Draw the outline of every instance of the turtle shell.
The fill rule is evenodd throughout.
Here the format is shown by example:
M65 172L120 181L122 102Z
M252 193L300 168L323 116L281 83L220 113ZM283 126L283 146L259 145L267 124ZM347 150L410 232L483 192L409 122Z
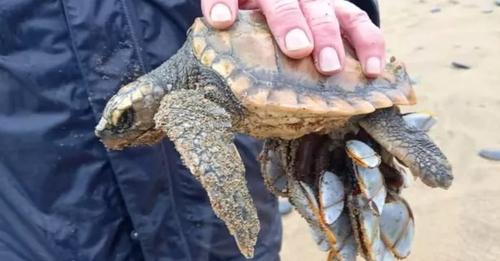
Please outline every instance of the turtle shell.
M410 105L415 103L416 99L407 74L403 64L393 59L388 63L382 76L374 79L370 79L364 76L359 62L346 41L346 48L347 52L344 70L332 76L324 76L317 71L313 59L309 57L299 60L289 58L282 53L273 38L268 28L264 17L257 11L241 11L235 24L229 30L219 30L211 29L203 18L197 18L190 31L191 42L194 56L204 65L214 70L223 78L244 107L253 111L294 114L295 115L342 117L369 113L379 108L390 107L394 105Z

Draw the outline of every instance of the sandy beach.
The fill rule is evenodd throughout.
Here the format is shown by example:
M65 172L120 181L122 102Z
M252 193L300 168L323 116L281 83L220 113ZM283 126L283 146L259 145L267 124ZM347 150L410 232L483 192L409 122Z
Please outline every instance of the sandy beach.
M466 261L477 260L500 260L500 162L489 161L478 156L478 150L485 148L500 148L500 6L495 6L495 0L381 0L380 4L383 30L386 37L388 54L404 61L414 80L419 102L417 106L405 109L432 111L438 118L439 124L429 133L441 147L453 164L455 179L453 186L448 190L428 188L418 179L403 194L413 208L416 224L416 234L411 256L406 260ZM284 218L284 239L282 261L326 260L326 253L320 251L312 241L306 223L295 213ZM467 65L471 69L458 69L451 66L452 61Z

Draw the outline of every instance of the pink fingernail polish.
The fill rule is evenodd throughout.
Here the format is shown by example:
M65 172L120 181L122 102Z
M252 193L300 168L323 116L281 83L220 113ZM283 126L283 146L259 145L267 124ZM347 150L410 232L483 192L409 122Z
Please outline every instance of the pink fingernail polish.
M377 57L371 57L367 59L365 67L366 72L370 74L380 74L381 72L381 60Z
M337 53L335 49L330 47L325 47L320 51L319 58L319 66L322 71L327 72L331 72L339 70L341 67L340 61Z
M310 48L312 44L311 43L308 38L306 34L303 30L299 29L292 29L287 33L285 37L285 41L286 49L290 51L295 51Z
M218 3L214 5L211 10L210 15L211 20L215 22L226 22L231 21L232 16L229 7L224 4L220 3Z

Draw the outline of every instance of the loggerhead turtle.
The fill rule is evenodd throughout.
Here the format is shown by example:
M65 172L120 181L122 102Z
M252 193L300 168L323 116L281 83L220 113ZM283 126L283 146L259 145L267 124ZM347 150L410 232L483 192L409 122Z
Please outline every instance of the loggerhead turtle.
M238 20L229 30L219 31L210 28L202 18L197 18L189 31L186 42L171 58L154 70L121 88L108 102L94 132L109 149L120 149L129 146L155 143L167 136L174 144L184 163L200 182L207 192L216 215L222 219L235 239L241 252L247 257L251 257L260 227L256 211L246 185L242 161L232 141L235 133L244 133L260 139L275 138L294 139L309 133L327 133L333 130L357 128L361 126L391 153L407 165L430 186L450 187L452 181L451 168L445 157L426 134L405 132L401 118L395 111L395 105L413 105L416 99L407 74L403 65L393 59L386 67L383 76L373 79L364 78L360 65L350 50L347 55L344 71L329 78L316 72L313 59L291 60L280 52L270 33L263 16L257 11L241 11L238 16Z

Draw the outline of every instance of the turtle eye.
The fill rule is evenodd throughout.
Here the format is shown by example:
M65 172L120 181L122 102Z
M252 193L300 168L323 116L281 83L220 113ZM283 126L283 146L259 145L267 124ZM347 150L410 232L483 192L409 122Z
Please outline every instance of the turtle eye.
M128 107L130 108L125 109L118 117L114 123L115 127L120 130L124 130L128 129L133 125L134 117L134 111L132 107Z

